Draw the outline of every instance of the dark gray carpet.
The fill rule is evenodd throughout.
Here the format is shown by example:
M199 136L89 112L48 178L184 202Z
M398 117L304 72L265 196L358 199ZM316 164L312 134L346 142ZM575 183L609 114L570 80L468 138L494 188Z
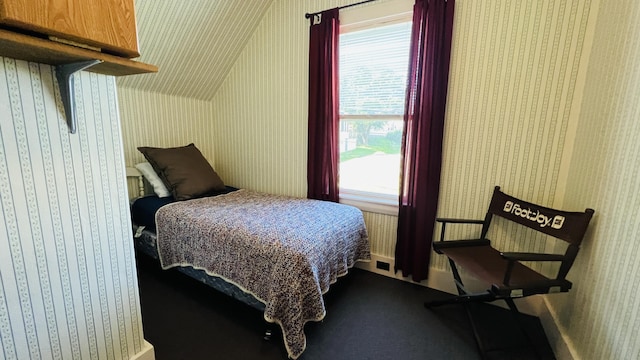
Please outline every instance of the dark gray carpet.
M325 296L327 315L323 322L306 324L307 347L300 360L416 359L480 359L470 326L462 306L450 305L428 310L423 307L424 300L444 297L445 293L353 268L349 275L340 279ZM145 339L154 345L157 360L208 359L286 359L287 355L277 326L275 335L270 342L262 339L266 326L261 313L173 270L161 271L155 261L140 254L138 261L139 284ZM480 326L484 342L488 348L508 348L489 352L488 359L534 359L532 352L508 310L485 304L474 304L471 309ZM530 316L524 316L528 333L534 340L540 359L554 359L538 318Z

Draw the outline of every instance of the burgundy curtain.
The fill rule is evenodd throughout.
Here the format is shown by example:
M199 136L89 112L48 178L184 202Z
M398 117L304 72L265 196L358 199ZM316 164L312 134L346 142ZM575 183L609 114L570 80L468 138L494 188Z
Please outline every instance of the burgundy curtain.
M404 277L411 275L414 281L426 280L428 273L431 247L439 192L444 122L450 57L454 7L455 0L416 0L414 7L409 74L404 120L405 124L402 147L402 175L400 195L396 251L395 252L395 271L401 270Z
M339 197L338 186L338 151L339 121L339 103L338 92L339 86L338 67L339 11L336 7L311 17L309 59L309 101L308 124L308 163L307 168L308 198L338 202Z

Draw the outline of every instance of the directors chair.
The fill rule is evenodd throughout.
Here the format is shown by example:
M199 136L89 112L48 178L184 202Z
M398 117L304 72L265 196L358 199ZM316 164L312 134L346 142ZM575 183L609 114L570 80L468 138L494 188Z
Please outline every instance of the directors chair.
M497 300L505 300L512 313L519 322L527 340L532 343L520 321L520 313L512 299L539 294L566 292L572 287L572 283L565 278L574 261L589 223L594 213L594 209L587 209L583 212L569 212L544 207L515 198L500 191L500 187L496 186L484 220L476 220L441 218L435 220L441 223L440 241L433 242L433 248L437 253L447 255L459 295L443 300L426 302L425 307L429 308L446 304L481 302L491 302ZM490 241L486 236L494 216L498 216L568 243L565 254L551 254L524 252L502 252L492 247ZM445 232L447 224L474 224L483 225L478 239L445 241ZM460 276L457 265L462 267L473 276L490 285L487 290L479 293L473 293L466 290ZM552 278L543 275L520 262L529 262L548 261L560 263L557 275ZM482 358L487 356L469 308L465 306Z

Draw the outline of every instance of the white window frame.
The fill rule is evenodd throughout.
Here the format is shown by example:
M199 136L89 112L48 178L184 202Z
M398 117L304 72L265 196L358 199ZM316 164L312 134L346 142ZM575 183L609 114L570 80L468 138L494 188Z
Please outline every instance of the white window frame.
M340 34L398 23L412 21L413 9L414 0L392 0L387 2L349 9L344 10L340 14L340 21L341 25L340 30ZM398 210L399 195L383 194L351 189L339 189L339 202L357 207L361 210L371 212L397 216ZM351 117L346 115L345 118Z

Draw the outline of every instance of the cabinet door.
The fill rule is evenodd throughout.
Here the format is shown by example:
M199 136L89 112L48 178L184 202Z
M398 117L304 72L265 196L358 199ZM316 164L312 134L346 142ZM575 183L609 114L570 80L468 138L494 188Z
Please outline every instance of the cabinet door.
M99 48L104 52L130 58L139 56L134 6L133 0L0 0L0 23L8 26L56 37L77 43Z

